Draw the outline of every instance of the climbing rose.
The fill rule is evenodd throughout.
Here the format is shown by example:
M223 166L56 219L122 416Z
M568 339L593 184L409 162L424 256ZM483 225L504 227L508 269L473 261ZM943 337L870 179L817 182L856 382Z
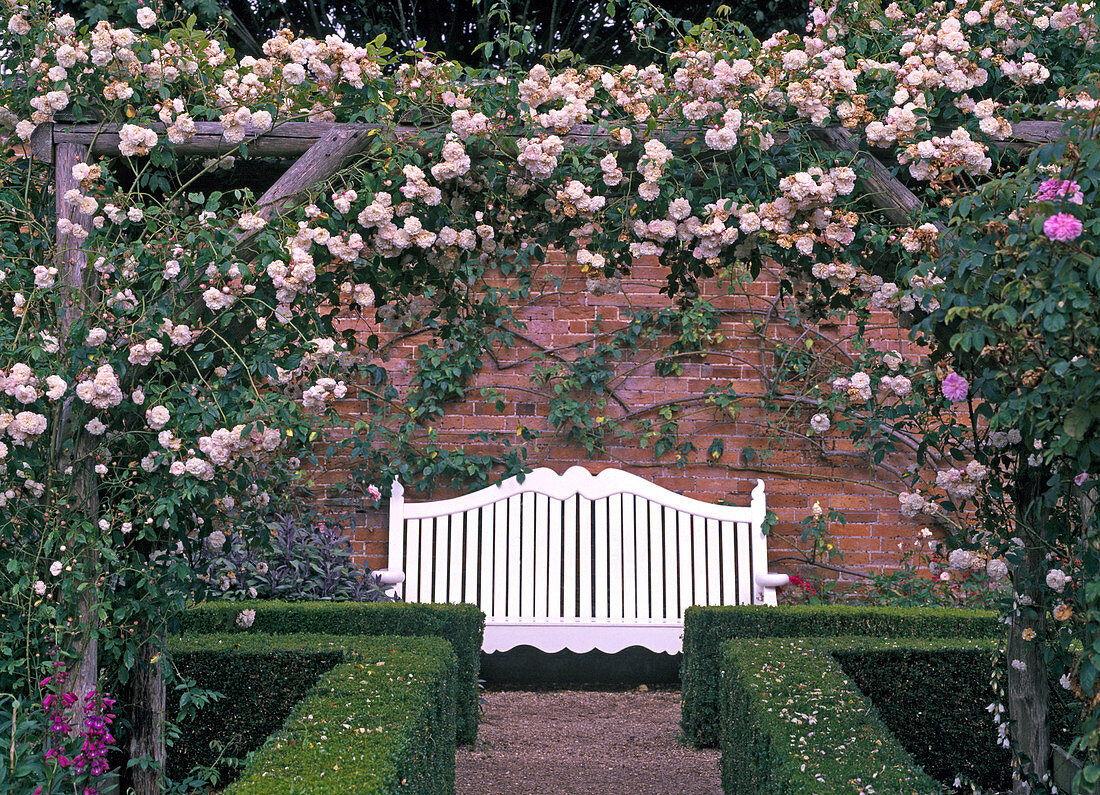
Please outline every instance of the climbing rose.
M1068 213L1058 213L1047 218L1043 225L1043 231L1049 239L1059 242L1068 242L1074 240L1082 233L1083 227L1082 222L1074 216Z
M961 549L956 549L951 551L948 557L948 561L951 568L959 570L965 570L973 567L975 560L973 555L969 550Z
M1083 194L1079 184L1075 181L1052 178L1044 181L1040 184L1035 197L1037 201L1057 201L1064 199L1078 205L1083 204Z
M159 430L165 426L171 418L170 413L167 408L159 405L151 408L146 411L146 419L148 426L154 430Z
M966 379L956 373L952 372L942 381L941 388L943 396L953 403L961 402L967 398L969 385Z
M828 416L822 413L818 413L813 416L810 421L811 428L818 433L824 433L830 428L830 420Z
M236 624L240 627L245 629L249 628L253 625L256 615L255 610L247 609L238 614L236 620Z
M1053 590L1059 593L1063 592L1067 584L1070 582L1071 578L1065 574L1061 569L1053 569L1046 575L1046 584Z

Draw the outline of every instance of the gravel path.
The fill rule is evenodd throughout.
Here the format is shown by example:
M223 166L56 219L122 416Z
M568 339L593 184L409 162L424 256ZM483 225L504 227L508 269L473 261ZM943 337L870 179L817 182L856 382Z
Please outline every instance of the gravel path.
M574 691L536 692L498 691L483 694L486 702L476 746L458 748L456 764L456 792L483 795L528 795L546 793L557 795L721 795L717 749L695 750L679 742L680 691L616 692Z

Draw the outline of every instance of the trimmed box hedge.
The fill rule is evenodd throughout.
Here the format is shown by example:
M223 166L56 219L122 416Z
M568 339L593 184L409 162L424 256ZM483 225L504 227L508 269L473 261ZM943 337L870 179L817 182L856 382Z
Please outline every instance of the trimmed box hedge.
M434 637L229 634L189 635L171 642L173 655L184 674L198 679L198 684L225 692L226 698L200 711L201 732L185 726L184 734L170 752L170 761L182 746L194 758L203 752L202 742L212 734L239 734L236 751L242 755L262 744L242 770L238 779L223 791L228 795L361 793L365 795L453 793L454 787L455 729L452 696L458 661L448 641ZM280 716L281 705L297 688L300 699ZM315 681L303 689L300 681L312 672ZM279 721L273 733L263 739L273 720ZM262 688L256 686L257 674L264 682Z
M183 723L168 755L166 773L172 780L183 781L195 766L215 766L222 782L233 775L233 760L242 759L279 728L320 676L344 661L345 638L322 636L231 634L186 636L171 641L170 650L181 678L195 681L197 687L218 692L225 697L203 703L197 716ZM169 692L169 715L178 715L179 692Z
M932 608L867 608L829 605L764 607L760 606L692 607L686 611L681 672L682 692L682 729L688 741L699 747L712 747L718 744L720 648L725 641L736 638L835 636L869 636L886 638L923 637L989 638L999 635L1003 629L993 612Z
M883 722L926 772L942 782L950 782L961 772L988 792L1011 790L1010 752L999 744L995 725L987 706L996 699L991 684L993 654L999 645L998 641L960 641L949 639L887 641L870 648L865 642L842 647L838 644L830 652L851 682L873 703Z
M347 602L287 602L271 600L255 600L246 602L210 602L200 604L185 611L182 621L182 631L194 634L218 632L261 632L274 634L313 633L345 635L439 636L450 642L458 659L459 673L452 696L455 705L457 738L460 744L473 744L476 740L479 720L478 685L485 615L474 606L466 604L363 603ZM243 630L235 625L238 614L246 608L257 612L251 629Z
M1002 788L1008 784L1009 756L997 743L996 732L985 707L992 698L989 676L993 640L927 639L883 639L864 637L749 639L729 641L722 646L721 764L723 788L726 793L785 793L791 795L828 795L860 791L920 793L942 793L943 784L962 772L986 787ZM854 682L848 668L858 671Z

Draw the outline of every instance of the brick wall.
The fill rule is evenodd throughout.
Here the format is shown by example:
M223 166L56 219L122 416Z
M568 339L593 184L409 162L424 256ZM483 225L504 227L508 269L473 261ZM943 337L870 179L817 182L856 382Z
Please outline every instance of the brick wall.
M769 506L779 517L769 549L773 559L791 555L801 532L799 522L811 512L814 503L844 512L849 523L830 527L844 556L843 565L860 570L890 568L899 563L899 543L910 541L921 525L900 517L896 494L902 485L887 473L877 476L839 440L808 439L797 433L777 434L765 425L763 412L749 400L736 419L720 417L699 399L708 386L733 384L739 394L753 396L762 392L761 374L775 367L775 354L763 349L750 324L764 315L779 291L775 277L766 275L752 284L750 295L729 295L716 278L700 288L723 312L719 331L725 339L712 354L681 359L683 374L664 378L656 374L653 359L660 352L653 348L617 365L616 396L605 409L606 416L630 426L638 419L657 419L657 408L670 402L687 401L679 417L682 438L693 438L698 450L680 467L672 452L655 461L653 450L611 439L605 454L591 460L583 448L570 445L548 425L549 404L545 386L532 383L533 355L543 350L545 361L574 358L577 346L626 323L632 309L668 307L670 300L659 292L664 276L657 264L641 261L624 280L620 294L596 296L590 290L579 265L559 256L539 268L530 300L516 311L524 326L514 348L495 350L496 363L488 361L467 392L468 401L454 405L435 426L442 442L471 447L467 436L482 429L515 433L521 426L541 432L539 440L527 443L530 465L551 467L560 472L577 463L595 471L615 465L655 481L662 486L702 500L746 504L757 477L765 479ZM386 511L339 501L330 486L346 478L349 462L334 458L313 474L330 511L354 514L356 550L374 566L386 563ZM402 337L393 344L386 366L395 385L404 390L412 373L411 359L418 346L433 341L426 332ZM904 335L885 313L870 332L875 348L905 351ZM806 331L774 322L767 332L774 338L793 340ZM744 462L741 450L747 446L759 450L770 446L774 454L764 462ZM507 403L502 413L479 394L486 386L500 390ZM811 409L794 407L792 431L807 429ZM724 441L724 453L718 462L708 461L707 448L716 437ZM851 329L835 324L819 329L827 337L845 336ZM359 329L392 341L396 338L382 327L365 324ZM349 399L338 408L354 419L364 406ZM779 570L798 571L787 562ZM817 337L818 351L826 343Z

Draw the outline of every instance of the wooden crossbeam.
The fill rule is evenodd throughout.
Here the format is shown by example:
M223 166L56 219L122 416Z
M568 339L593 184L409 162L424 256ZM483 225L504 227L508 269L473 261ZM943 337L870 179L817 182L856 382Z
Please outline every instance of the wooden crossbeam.
M361 131L393 129L398 133L412 135L419 131L415 128L386 128L381 125L293 122L286 122L265 133L261 133L253 127L246 126L245 142L248 147L250 156L265 157L298 157L323 138L333 131ZM44 144L48 136L52 144L75 143L89 147L90 155L119 156L119 124L54 124L41 126L34 132L44 143L36 146L32 137L32 152L37 159L48 160L50 147ZM190 156L216 157L234 153L239 144L226 142L223 128L219 122L195 122L196 133L188 142L172 145L177 153ZM147 125L163 137L166 133L164 124Z
M1012 132L1006 139L994 139L1009 142L1017 142L1038 145L1054 142L1064 137L1065 123L1060 121L1024 120L1012 124Z
M340 131L385 134L400 139L412 139L424 135L424 129L416 126L321 122L283 122L263 134L249 125L245 125L245 139L251 157L293 157L302 155L315 143L330 133ZM52 144L74 143L88 147L92 156L119 156L119 124L74 124L48 123L37 126L31 141L32 155L39 161L52 162ZM225 141L223 128L219 122L195 122L195 135L186 142L172 145L177 153L191 156L214 157L231 154L239 145ZM577 125L560 136L567 140L608 139L608 130L595 125ZM701 131L691 129L656 133L665 144L682 145L684 140L699 135ZM147 126L162 136L166 135L165 124L155 123ZM644 128L638 128L637 135L646 135ZM785 141L787 136L780 134L776 141Z
M264 133L246 126L245 140L250 156L300 158L257 202L257 212L266 219L285 209L311 185L331 177L347 159L363 149L372 134L412 140L425 132L415 126L356 123L285 122ZM810 128L810 134L823 143L860 161L868 172L864 178L868 198L893 224L908 224L924 208L919 198L870 153L860 149L858 138L841 126ZM56 149L65 144L82 147L89 156L118 156L120 124L42 124L36 129L30 143L34 159L53 163ZM223 126L218 122L195 122L196 134L187 142L173 145L176 152L183 155L213 157L231 154L239 145L225 141ZM1010 135L994 142L1020 150L1057 140L1064 135L1062 121L1017 121ZM577 125L561 136L568 140L607 140L607 129L596 125ZM660 140L676 148L701 132L696 129L659 132ZM787 134L776 134L776 143L788 141ZM152 127L163 135L166 127L155 123ZM239 238L242 242L252 236L244 233ZM936 222L942 234L943 224Z
M359 123L303 122L284 122L264 134L247 125L245 139L250 155L264 157L293 157L302 155L316 142L331 132L339 130L368 132L372 130L399 138L416 138L423 134L423 128L406 125L386 125ZM78 124L47 123L38 126L31 140L32 155L42 162L52 162L54 144L71 143L89 147L90 156L118 156L119 124ZM238 145L225 141L224 130L219 122L195 122L196 133L189 141L173 146L178 154L209 157L231 154ZM1006 138L993 140L1006 144L1043 144L1062 138L1063 123L1058 121L1021 121L1013 125L1013 132ZM607 139L607 128L596 125L577 125L561 136L568 140ZM701 130L688 129L657 133L665 144L682 145L685 140L703 134ZM158 123L147 125L163 136L166 126ZM844 129L839 127L815 128L815 134ZM786 142L787 135L780 133L774 136L777 143ZM635 132L641 136L648 134L640 127Z

